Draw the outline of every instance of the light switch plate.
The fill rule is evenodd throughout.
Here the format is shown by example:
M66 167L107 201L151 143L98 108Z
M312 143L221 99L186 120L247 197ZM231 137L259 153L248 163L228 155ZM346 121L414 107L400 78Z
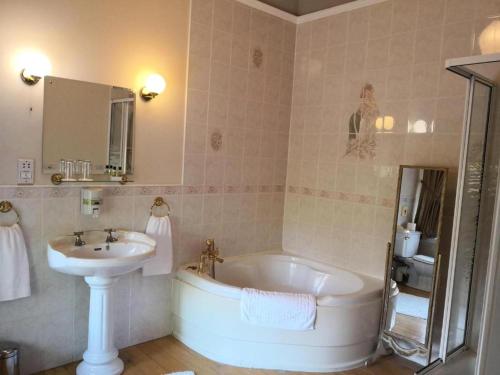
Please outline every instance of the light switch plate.
M18 159L17 164L17 185L33 185L34 181L34 159Z

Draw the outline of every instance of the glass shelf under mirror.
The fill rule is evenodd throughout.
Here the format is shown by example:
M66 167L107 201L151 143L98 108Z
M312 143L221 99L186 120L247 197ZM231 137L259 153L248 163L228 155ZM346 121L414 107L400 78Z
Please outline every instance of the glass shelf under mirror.
M59 185L63 183L76 184L82 184L105 183L118 183L123 185L127 183L134 182L134 181L129 179L128 175L123 175L119 177L114 177L104 174L97 174L92 176L92 179L79 179L77 178L69 180L63 178L63 175L59 173L56 173L51 176L51 182L55 185Z

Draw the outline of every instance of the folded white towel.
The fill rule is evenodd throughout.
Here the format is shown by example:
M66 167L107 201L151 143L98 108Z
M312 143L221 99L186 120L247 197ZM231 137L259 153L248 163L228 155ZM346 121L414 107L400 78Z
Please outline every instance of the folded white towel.
M143 266L143 276L147 276L164 274L168 274L172 272L173 262L173 256L172 233L170 218L168 216L158 217L151 215L146 228L146 234L156 240L156 255Z
M26 247L21 228L17 223L11 226L0 226L0 301L6 301L31 296L29 266Z
M242 292L240 305L241 319L245 322L251 324L269 327L293 330L313 330L316 317L316 300L314 296L309 294L300 294L263 291L250 288L244 288Z

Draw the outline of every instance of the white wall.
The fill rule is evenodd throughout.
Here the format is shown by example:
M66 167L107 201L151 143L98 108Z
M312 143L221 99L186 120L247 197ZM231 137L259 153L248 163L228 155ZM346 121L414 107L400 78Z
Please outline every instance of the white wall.
M36 50L47 56L52 64L52 75L67 78L131 88L138 92L143 88L147 74L154 72L161 74L167 81L167 87L164 93L151 102L146 103L137 97L135 137L136 143L134 180L139 183L178 184L182 182L182 166L186 87L189 10L189 0L153 0L145 3L131 0L75 0L69 1L57 0L0 1L0 80L2 84L2 93L0 103L0 184L16 184L16 158L36 158L36 184L48 184L50 175L41 175L42 124L43 102L43 81L32 87L23 84L19 77L21 67L18 63L19 56L27 50Z

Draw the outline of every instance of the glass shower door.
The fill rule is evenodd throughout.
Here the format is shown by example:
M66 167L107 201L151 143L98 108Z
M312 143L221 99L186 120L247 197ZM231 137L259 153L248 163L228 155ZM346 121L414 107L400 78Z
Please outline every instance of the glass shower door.
M457 193L460 204L458 231L454 242L457 248L453 281L453 290L451 299L450 316L446 351L448 356L466 344L467 333L469 328L471 289L475 257L478 244L480 209L486 151L486 144L491 92L491 87L471 77L469 104L469 126L466 135L462 166L459 177L463 184Z

